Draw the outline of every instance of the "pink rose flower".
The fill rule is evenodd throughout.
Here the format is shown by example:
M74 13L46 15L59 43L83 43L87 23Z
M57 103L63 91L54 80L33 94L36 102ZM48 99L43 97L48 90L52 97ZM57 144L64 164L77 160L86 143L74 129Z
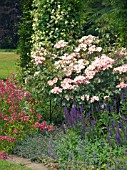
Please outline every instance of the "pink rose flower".
M95 101L99 101L99 97L98 96L94 96L90 98L91 103L93 103Z
M51 91L51 93L58 94L62 93L62 89L58 87L54 87Z
M53 46L58 49L59 49L66 46L68 43L68 42L63 41L65 40L61 40Z
M115 87L117 88L121 88L119 89L126 88L127 87L127 83L126 85L124 82L121 82L120 84Z
M54 84L55 83L51 80L50 80L47 82L49 86L53 86Z

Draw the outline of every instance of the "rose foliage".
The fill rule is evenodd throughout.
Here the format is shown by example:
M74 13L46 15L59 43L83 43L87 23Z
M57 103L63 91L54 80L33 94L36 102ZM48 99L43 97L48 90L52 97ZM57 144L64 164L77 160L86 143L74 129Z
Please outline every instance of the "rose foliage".
M62 105L70 106L75 105L85 104L96 103L96 101L109 100L113 96L120 93L122 89L127 87L127 53L125 48L118 49L113 45L105 49L102 49L101 44L101 40L97 37L90 35L84 36L73 44L61 40L53 46L48 44L46 48L41 48L32 53L33 63L33 69L32 70L33 74L28 76L26 72L26 84L34 84L33 92L34 91L43 96L46 94L48 99L49 96L58 102L62 101Z

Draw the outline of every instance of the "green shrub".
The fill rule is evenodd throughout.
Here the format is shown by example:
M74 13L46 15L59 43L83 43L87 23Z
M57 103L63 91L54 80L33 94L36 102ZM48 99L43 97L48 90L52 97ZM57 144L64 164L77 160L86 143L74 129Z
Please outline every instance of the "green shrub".
M21 2L22 12L21 22L19 26L20 29L19 32L20 39L19 40L18 50L20 54L20 60L21 58L20 64L22 68L28 67L27 65L31 59L30 51L31 52L32 51L43 46L49 42L55 43L59 39L63 38L67 40L81 36L82 28L83 23L82 25L83 2L81 1L74 1L70 0L68 1L64 1L56 0L58 1L50 0L45 0L41 1L35 0L31 0L27 1L23 1Z

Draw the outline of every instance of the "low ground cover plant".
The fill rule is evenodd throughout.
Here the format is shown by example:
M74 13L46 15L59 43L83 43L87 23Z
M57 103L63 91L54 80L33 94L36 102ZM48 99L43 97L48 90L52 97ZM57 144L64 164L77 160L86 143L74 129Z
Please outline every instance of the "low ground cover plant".
M57 169L89 169L87 170L94 169L117 169L118 166L120 170L125 169L126 169L127 165L126 161L127 157L127 155L126 148L121 146L121 147L114 143L112 147L109 142L103 138L98 138L91 140L88 138L83 139L72 130L67 130L66 134L65 134L60 130L55 133L49 135L39 134L37 133L32 136L27 136L27 137L23 142L19 141L19 142L14 149L13 152L19 156L25 157L30 159L33 161L42 162L46 164L47 166L56 168Z

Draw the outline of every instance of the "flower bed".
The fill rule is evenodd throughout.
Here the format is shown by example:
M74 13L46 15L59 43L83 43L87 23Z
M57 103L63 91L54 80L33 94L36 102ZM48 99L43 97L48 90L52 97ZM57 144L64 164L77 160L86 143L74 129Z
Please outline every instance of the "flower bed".
M1 97L0 104L1 108L0 113L0 122L2 126L1 131L0 142L1 158L7 159L4 150L8 151L12 151L17 154L34 160L41 161L51 160L51 162L56 163L59 169L117 169L127 168L126 158L127 158L126 144L127 134L127 108L127 57L126 58L127 53L125 48L118 49L114 46L106 49L101 49L101 40L91 35L88 36L84 36L73 44L61 40L53 46L39 49L32 54L33 59L28 70L25 73L26 77L24 77L25 81L24 86L19 86L18 82L15 78L6 80L6 82L0 81L0 93ZM53 126L46 124L48 120L55 122L57 127L60 126L60 131L53 130ZM60 114L60 120L56 124L55 119ZM54 106L54 113L51 111ZM45 121L41 118L46 118L46 121Z

